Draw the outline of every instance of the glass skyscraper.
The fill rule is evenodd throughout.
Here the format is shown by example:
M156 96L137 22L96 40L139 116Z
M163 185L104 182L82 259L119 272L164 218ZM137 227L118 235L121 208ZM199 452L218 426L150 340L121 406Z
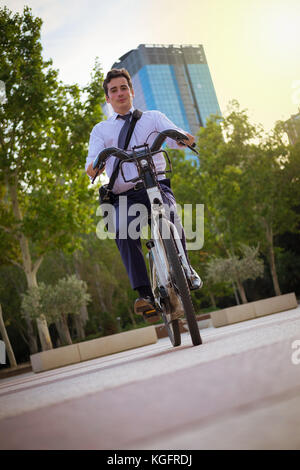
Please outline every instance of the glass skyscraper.
M221 114L218 102L205 55L203 45L152 45L140 44L138 48L128 52L120 58L118 62L114 63L112 68L120 68L125 67L130 73L135 91L134 106L144 111L153 109L157 109L167 115L176 125L193 134L197 133L200 127L206 125L206 121L210 114Z
M291 116L290 119L285 122L285 128L288 135L289 141L291 145L295 145L298 139L299 140L300 138L300 107L298 113Z

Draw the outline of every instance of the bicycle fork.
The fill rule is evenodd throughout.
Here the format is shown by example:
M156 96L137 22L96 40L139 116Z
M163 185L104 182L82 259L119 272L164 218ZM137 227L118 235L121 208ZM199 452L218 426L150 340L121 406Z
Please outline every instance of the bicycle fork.
M164 207L160 192L158 190L157 187L147 188L148 195L151 205L151 210L152 218L151 227L153 227L152 234L153 239L162 239L159 230L158 221L160 217L164 217L167 222L168 226L168 233L162 235L165 237L169 237L173 236L173 238L177 248L178 254L188 282L190 288L193 289L193 280L194 274L189 262L176 227L166 216ZM160 280L165 281L164 275ZM162 261L166 261L163 258Z

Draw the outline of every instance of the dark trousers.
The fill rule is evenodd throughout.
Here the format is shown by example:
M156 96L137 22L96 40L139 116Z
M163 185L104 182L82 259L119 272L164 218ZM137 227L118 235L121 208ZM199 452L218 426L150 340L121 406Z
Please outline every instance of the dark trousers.
M133 204L142 204L146 206L148 211L148 215L150 215L150 202L145 188L138 191L132 189L119 196L127 196L125 206L123 200L121 207L118 201L115 205L116 213L116 243L120 252L123 262L128 274L132 288L135 289L141 286L150 286L150 282L144 257L140 237L136 239L132 239L129 235L127 231L129 224L139 216L128 215L128 211ZM176 203L174 195L169 186L169 180L163 180L160 184L163 201L170 209L170 218L175 225L180 224L181 229L179 232L185 252L185 237L176 210ZM120 238L120 233L123 238L125 232L128 238L124 239ZM123 216L126 210L127 217L121 217Z

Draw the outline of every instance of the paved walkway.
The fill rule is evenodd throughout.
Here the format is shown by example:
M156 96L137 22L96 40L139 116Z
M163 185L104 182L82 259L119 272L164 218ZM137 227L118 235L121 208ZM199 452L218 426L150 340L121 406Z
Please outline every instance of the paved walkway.
M202 331L203 345L192 348L189 334L182 335L182 345L177 348L171 348L168 338L159 340L157 344L38 374L29 373L0 380L0 449L245 449L300 449L300 365L292 363L300 361L300 354L292 346L295 340L300 340L300 308L221 328L207 328Z

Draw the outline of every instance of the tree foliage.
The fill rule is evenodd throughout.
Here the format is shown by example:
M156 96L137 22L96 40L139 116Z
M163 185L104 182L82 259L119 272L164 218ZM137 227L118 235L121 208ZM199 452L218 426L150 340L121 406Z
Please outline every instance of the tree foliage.
M53 286L44 284L42 281L38 287L34 287L28 290L27 293L23 294L22 306L22 310L33 318L38 318L43 313L45 313L48 323L50 324L61 318L64 315L72 314L79 315L80 313L80 308L90 302L91 298L90 294L87 291L87 284L73 275L61 279Z
M257 246L256 248L243 245L241 247L241 256L233 255L227 258L222 258L212 257L207 265L207 275L208 279L216 283L221 282L229 283L236 282L243 282L249 279L255 279L258 277L262 277L264 270L264 264L262 259L259 259L259 251Z
M221 250L223 258L234 255L240 242L248 245L259 244L261 252L268 258L275 294L281 294L277 274L275 254L275 237L288 231L296 231L299 223L299 215L295 208L295 202L299 196L298 176L292 173L291 168L299 168L300 156L293 147L285 144L281 133L277 130L268 135L264 135L261 128L253 126L249 121L246 111L240 109L237 102L233 102L227 116L220 121L217 116L208 121L207 127L200 130L198 143L200 172L198 180L200 191L205 205L206 225L217 250Z
M103 95L101 88L102 73L98 60L95 65L90 82L86 87L81 88L77 85L64 85L58 79L58 72L51 68L52 62L43 60L40 39L41 19L33 17L30 9L25 7L23 16L19 14L12 15L6 8L0 10L4 35L0 45L1 51L0 79L5 83L7 99L0 108L1 126L0 134L1 152L0 180L2 184L1 222L6 233L17 239L22 234L31 241L32 262L50 250L57 248L75 250L80 240L77 232L91 230L91 217L95 207L90 203L94 192L88 188L88 179L84 172L84 167L89 133L93 125L102 119L101 102ZM11 257L10 261L16 261L16 257Z
M6 263L13 263L24 271L29 289L37 286L37 273L46 254L56 249L72 252L80 247L81 239L80 234L93 230L93 214L96 209L94 191L88 187L89 181L85 174L84 169L89 133L94 124L102 119L101 103L103 92L100 83L103 77L99 63L97 60L89 84L81 89L77 84L66 85L59 81L58 72L52 68L52 61L43 59L40 38L41 19L33 17L31 9L25 6L23 14L14 14L5 7L0 9L1 36L0 41L0 81L5 84L6 98L1 100L0 113L0 227L2 231L0 238L2 257ZM40 338L43 349L51 349L51 344L45 318L42 313L37 319ZM33 333L28 316L27 322L30 337ZM32 337L32 348L36 348Z

